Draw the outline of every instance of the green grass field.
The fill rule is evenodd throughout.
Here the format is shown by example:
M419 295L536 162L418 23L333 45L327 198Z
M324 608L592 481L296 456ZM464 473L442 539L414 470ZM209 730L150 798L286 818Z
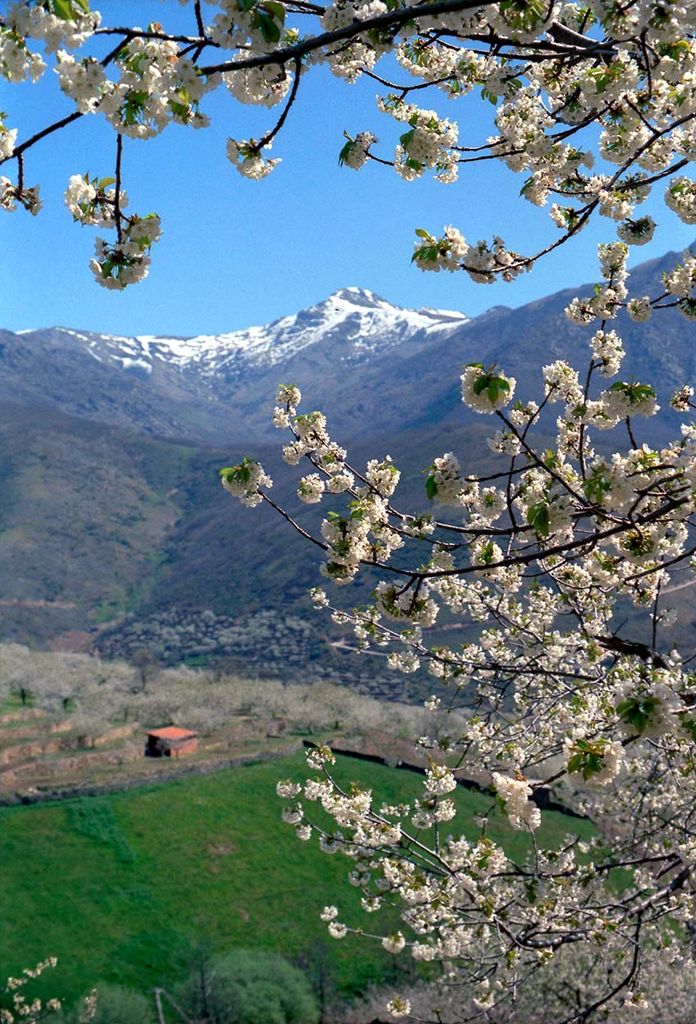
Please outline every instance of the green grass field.
M339 991L347 997L388 976L393 960L368 941L350 937L338 942L329 938L317 914L325 903L336 903L348 924L365 923L357 892L344 880L352 862L340 855L330 857L320 852L314 842L301 843L280 819L281 802L274 793L278 777L303 777L304 757L298 756L106 796L0 810L0 965L10 973L52 954L59 958L58 968L41 978L41 990L72 1001L100 981L119 982L145 992L155 985L176 986L197 943L214 950L263 947L292 958L323 956L322 943ZM371 786L379 797L394 802L407 799L421 789L418 775L344 758L337 765L338 778ZM455 794L462 815L453 823L472 837L478 834L471 817L491 807L491 798L460 789ZM590 823L546 811L541 841L572 831L591 835ZM489 834L516 857L524 856L528 839L507 827L499 811Z

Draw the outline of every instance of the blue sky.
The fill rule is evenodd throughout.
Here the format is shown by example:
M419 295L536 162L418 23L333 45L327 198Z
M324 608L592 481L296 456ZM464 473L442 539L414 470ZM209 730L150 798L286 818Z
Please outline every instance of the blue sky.
M603 220L511 285L477 286L464 274L422 273L410 265L415 226L439 232L444 224L454 223L471 242L500 233L510 246L526 253L553 239L556 231L546 213L518 198L524 178L491 161L462 168L459 182L445 187L429 178L404 184L391 169L370 164L358 173L337 166L343 131L373 130L384 142L383 155L391 155L397 127L375 109L376 83L365 79L350 87L319 68L305 76L296 106L272 151L283 163L262 183L244 180L225 158L226 137L257 137L273 124L278 112L239 106L224 90L207 98L204 108L214 121L210 129L195 132L174 125L154 141L125 140L124 183L130 195L130 211L160 213L164 234L154 251L150 277L121 294L96 287L88 265L97 231L75 225L62 200L71 173L111 174L115 144L113 133L99 117L84 118L27 153L27 183L40 182L44 208L36 219L20 211L2 217L0 325L13 330L59 324L112 333L194 334L228 331L269 320L312 304L347 284L370 288L398 305L459 309L473 315L497 304L516 306L563 287L596 279L596 242L610 238L612 225ZM37 86L1 86L0 105L22 138L72 109L50 71ZM460 143L479 144L492 130L490 105L473 97L450 102L439 97L422 102L460 121ZM654 203L659 226L652 244L635 251L635 262L690 244L694 232ZM127 5L134 21L144 24L153 16L168 26L181 25L187 11L176 4L133 1ZM123 5L101 4L110 22L109 10Z

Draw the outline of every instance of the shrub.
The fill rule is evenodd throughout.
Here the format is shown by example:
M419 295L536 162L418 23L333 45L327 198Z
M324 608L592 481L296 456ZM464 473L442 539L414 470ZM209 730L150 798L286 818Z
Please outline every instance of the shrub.
M193 970L181 993L181 1001L188 1014L196 1020L203 1019L208 1024L316 1024L319 1018L318 1006L308 981L301 971L276 954L255 950L239 950L220 956L201 960Z

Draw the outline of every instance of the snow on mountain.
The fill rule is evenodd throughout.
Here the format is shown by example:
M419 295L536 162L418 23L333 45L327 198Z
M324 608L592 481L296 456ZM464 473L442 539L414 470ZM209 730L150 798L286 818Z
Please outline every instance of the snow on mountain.
M468 322L464 313L426 308L412 310L393 305L371 291L354 287L339 290L314 306L268 324L217 335L200 335L188 338L145 335L127 337L81 332L65 328L57 329L83 344L94 358L111 365L119 365L126 370L150 373L158 362L207 378L236 376L248 369L263 369L286 361L309 347L322 343L331 343L339 360L353 364L368 361L372 356L416 338L424 342L442 339Z

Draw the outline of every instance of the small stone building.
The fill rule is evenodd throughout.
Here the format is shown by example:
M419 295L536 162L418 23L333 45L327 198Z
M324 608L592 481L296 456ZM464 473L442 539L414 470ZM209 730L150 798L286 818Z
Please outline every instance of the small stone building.
M169 726L148 732L145 749L145 756L154 757L180 757L195 753L198 747L198 736L196 732L176 726Z

